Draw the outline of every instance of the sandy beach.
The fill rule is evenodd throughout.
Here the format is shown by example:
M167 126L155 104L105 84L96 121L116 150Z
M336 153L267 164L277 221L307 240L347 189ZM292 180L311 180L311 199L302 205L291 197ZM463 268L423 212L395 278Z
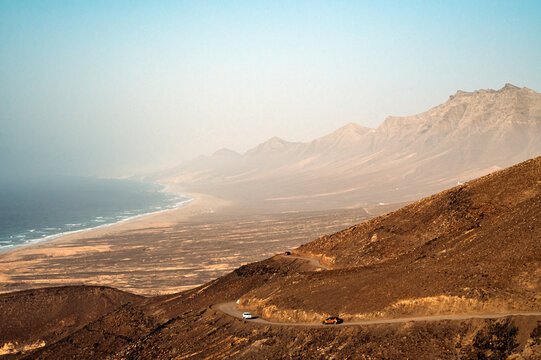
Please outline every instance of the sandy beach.
M218 277L243 264L263 259L316 238L370 218L379 212L368 212L362 208L325 211L275 213L253 212L230 201L203 194L189 194L195 199L186 206L142 217L110 226L77 233L0 254L0 292L8 292L38 287L83 284L106 285L139 294L148 295L172 293L193 287Z

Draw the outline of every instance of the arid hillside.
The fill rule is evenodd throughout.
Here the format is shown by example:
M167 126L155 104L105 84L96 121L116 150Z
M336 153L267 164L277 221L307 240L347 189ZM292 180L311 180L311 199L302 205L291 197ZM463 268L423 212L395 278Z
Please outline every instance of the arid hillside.
M5 314L0 333L5 359L230 359L435 359L541 359L541 156L409 205L404 208L301 246L290 256L278 255L263 261L243 266L228 274L197 288L172 295L142 298L109 289L81 287L53 288L1 295L0 313ZM240 298L240 308L281 324L243 320L220 311L220 304L233 304ZM321 319L337 314L345 320L344 326L321 327ZM399 319L399 322L356 325L347 324L360 319ZM433 315L465 315L459 319L433 319ZM502 314L500 319L471 317L477 314ZM400 320L412 316L421 317L419 321ZM298 321L310 322L304 326L293 326ZM314 258L327 265L322 268Z
M253 291L241 298L243 304L267 317L282 320L306 321L320 318L329 313L337 313L349 319L389 318L416 315L462 313L503 313L517 309L528 310L541 309L541 158L539 157L416 202L394 212L368 221L332 235L322 237L298 248L296 254L319 258L333 270L314 274L302 274L270 283Z
M201 157L157 176L162 181L174 184L183 191L209 194L247 204L253 209L280 210L327 209L416 200L420 198L536 156L541 155L541 93L507 84L500 90L459 91L446 102L418 115L402 117L389 117L376 129L370 129L354 124L349 124L326 136L307 143L293 143L275 137L242 155L226 149L221 150L209 157Z
M73 286L67 287L45 288L0 295L0 346L0 356L13 353L32 350L63 338L87 324L100 318L127 303L140 303L143 299L142 297L110 288L102 287Z

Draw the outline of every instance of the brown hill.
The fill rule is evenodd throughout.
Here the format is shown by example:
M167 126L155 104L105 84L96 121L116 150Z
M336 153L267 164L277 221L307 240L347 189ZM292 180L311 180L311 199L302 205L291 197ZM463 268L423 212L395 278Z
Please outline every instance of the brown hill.
M90 322L100 318L115 309L125 304L142 302L142 297L106 287L86 286L72 286L68 287L45 288L0 295L0 345L0 355L41 347L59 340Z
M307 327L270 326L239 320L212 309L210 305L226 300L232 300L252 289L277 279L310 270L309 265L293 259L276 257L259 263L250 264L204 286L173 296L150 298L138 304L126 304L89 323L55 342L48 343L32 351L10 355L3 358L18 359L251 359L405 359L458 359L505 358L513 353L523 359L538 359L541 352L541 316L527 317L516 316L497 321L478 319L455 321L444 321L330 328ZM29 329L40 325L31 322Z
M7 309L21 319L18 341L21 347L27 346L28 352L8 355L9 358L40 359L174 359L307 359L405 359L503 359L508 358L539 359L541 355L541 316L510 316L501 320L476 319L336 327L289 326L262 324L244 321L217 311L213 305L240 298L242 306L268 318L282 321L317 320L331 314L339 314L346 320L414 315L524 312L541 311L541 157L419 201L395 212L316 240L297 249L296 253L319 257L333 269L316 271L311 262L292 256L276 256L261 262L249 264L202 286L179 294L137 300L123 299L105 310L104 315L90 316L76 326L61 325L65 317L85 314L84 307L74 313L70 307L71 299L83 299L89 288L43 289L38 297L44 306L27 307L29 295L26 291L2 296L10 301L0 302L0 315ZM57 322L40 323L36 319L57 318ZM12 342L8 330L4 330L2 340ZM39 333L52 339L42 344ZM62 316L49 315L49 310Z
M186 192L209 193L219 197L231 199L262 208L283 210L324 209L415 200L419 198L541 154L541 94L508 84L499 90L459 91L446 102L418 115L403 117L389 117L376 129L368 129L355 124L349 124L331 134L307 143L293 143L277 138L273 138L242 155L221 151L210 157L201 157L160 176L165 181L176 184Z
M392 213L368 221L332 235L322 237L297 249L297 253L319 258L335 270L314 274L302 274L280 280L254 290L242 298L246 306L276 320L314 320L331 313L338 313L349 319L363 319L424 314L436 314L468 312L504 312L519 309L541 309L541 157L505 169L414 203Z

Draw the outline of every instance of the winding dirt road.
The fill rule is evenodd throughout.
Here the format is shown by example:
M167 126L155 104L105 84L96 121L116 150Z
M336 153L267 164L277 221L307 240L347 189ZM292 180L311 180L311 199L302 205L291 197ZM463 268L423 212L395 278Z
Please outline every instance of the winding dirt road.
M386 324L412 322L451 320L486 319L493 319L502 318L510 316L541 316L541 312L517 312L513 313L487 314L453 315L430 316L414 317L380 320L375 320L348 322L333 326L352 326L367 325ZM243 319L242 315L243 311L238 309L236 302L226 302L217 304L211 306L211 308L236 318ZM293 323L273 322L258 317L247 321L268 325L289 326L302 326L319 327L328 326L321 323L313 322L299 322ZM288 256L280 255L284 257L306 260L317 269L327 270L328 267L320 263L319 259L299 256L293 254Z
M345 326L387 324L410 322L452 320L463 320L479 318L480 319L493 319L502 318L510 316L541 316L541 312L519 312L515 313L493 314L452 315L431 316L417 317L413 317L383 320L358 321L339 324L334 326ZM227 302L211 306L211 308L217 310L234 317L242 319L242 315L243 311L238 309L236 302ZM260 318L254 318L247 321L269 325L290 326L308 326L312 327L327 326L320 323L287 323L267 321L267 320Z

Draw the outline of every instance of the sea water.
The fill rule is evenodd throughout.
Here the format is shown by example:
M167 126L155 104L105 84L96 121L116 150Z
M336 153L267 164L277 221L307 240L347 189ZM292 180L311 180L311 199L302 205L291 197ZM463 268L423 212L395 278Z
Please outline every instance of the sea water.
M56 177L52 178L7 180L0 182L0 252L42 241L53 239L66 234L93 228L105 226L147 214L175 208L187 204L191 199L187 196L165 192L163 186L135 180L103 179L76 177Z

